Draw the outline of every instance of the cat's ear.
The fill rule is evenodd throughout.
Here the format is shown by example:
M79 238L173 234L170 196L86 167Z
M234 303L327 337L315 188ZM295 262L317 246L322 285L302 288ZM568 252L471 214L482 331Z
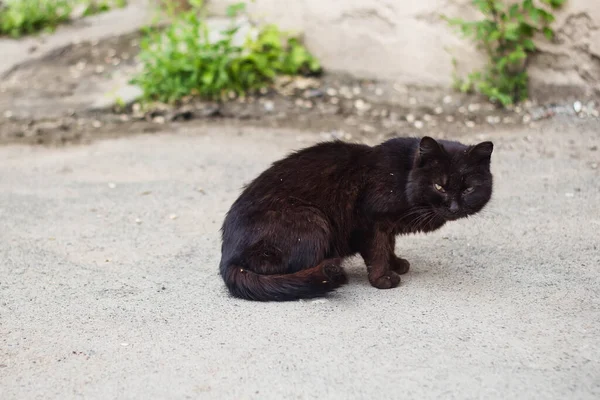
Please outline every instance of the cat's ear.
M482 142L474 146L468 151L468 155L470 159L474 162L489 164L491 159L491 155L493 151L493 144L490 140L485 142Z
M419 148L418 163L420 167L426 164L431 161L438 160L442 157L445 153L443 149L439 143L434 139L430 137L426 136L421 139L419 144Z

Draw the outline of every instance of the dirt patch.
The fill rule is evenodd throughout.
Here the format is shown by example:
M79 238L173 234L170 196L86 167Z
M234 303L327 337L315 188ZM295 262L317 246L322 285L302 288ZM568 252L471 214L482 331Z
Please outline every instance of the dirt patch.
M561 105L553 104L537 105L533 101L509 110L498 109L481 97L454 93L436 88L418 87L355 79L346 76L328 75L318 78L281 78L269 89L244 98L235 98L219 103L188 99L175 106L157 105L143 111L136 103L125 109L95 110L93 104L107 92L125 84L136 71L139 35L135 33L96 42L86 42L62 48L39 60L20 65L9 72L0 85L0 143L59 144L88 142L97 138L122 136L134 133L150 133L171 129L175 131L183 124L220 124L294 128L325 132L334 137L346 138L359 137L381 140L394 135L428 135L443 137L487 131L500 127L504 130L532 123L561 113L593 118L598 116L597 104L591 101L570 100Z

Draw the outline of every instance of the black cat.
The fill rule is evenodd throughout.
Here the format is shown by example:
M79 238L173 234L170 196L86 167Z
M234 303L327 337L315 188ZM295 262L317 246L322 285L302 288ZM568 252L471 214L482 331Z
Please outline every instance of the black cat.
M301 150L275 163L247 186L228 212L222 228L222 255L220 271L228 289L236 297L261 301L280 301L321 296L347 282L347 277L341 266L341 258L360 253L367 266L369 282L376 288L384 289L396 287L400 282L399 274L409 271L409 262L394 255L395 237L400 234L434 231L448 222L477 213L488 203L492 193L492 177L490 165L493 143L483 142L474 146L424 137L419 138L395 138L373 147L339 141L323 143Z

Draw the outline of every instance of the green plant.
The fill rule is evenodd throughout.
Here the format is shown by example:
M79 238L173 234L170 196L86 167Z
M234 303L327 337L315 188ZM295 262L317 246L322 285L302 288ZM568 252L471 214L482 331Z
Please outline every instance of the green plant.
M550 24L556 19L551 12L562 6L566 0L539 0L539 5L534 4L534 0L521 0L509 3L503 0L472 0L472 4L477 7L484 17L481 21L467 21L457 18L451 19L445 18L452 25L458 27L463 36L474 39L482 49L486 52L488 59L487 65L480 71L475 71L469 74L466 79L457 80L457 86L462 92L473 91L480 92L493 101L506 106L525 100L528 96L528 79L527 68L529 57L537 48L533 40L537 33L542 33L549 41L555 36Z
M83 16L89 16L109 11L109 10L119 8L124 8L127 4L127 0L92 0L86 3Z
M16 37L37 32L46 29L52 29L62 22L68 21L73 7L72 1L66 0L9 0L0 8L0 35L8 35Z
M239 95L267 86L278 74L287 74L314 73L320 70L319 64L296 37L286 35L273 25L268 25L256 30L253 38L250 34L242 44L236 44L236 36L242 27L235 21L238 14L245 11L245 5L241 3L236 4L227 9L230 20L229 28L219 33L217 38L212 38L202 12L202 0L190 0L190 10L175 13L171 8L170 15L173 22L163 31L157 31L150 28L146 29L146 35L140 43L140 58L143 70L131 81L141 87L146 101L175 102L185 96L197 95L203 98L217 100L224 98L233 92Z
M85 7L83 14L85 16L107 11L112 8L126 6L126 0L7 0L4 2L0 1L0 35L9 35L13 37L17 37L42 31L53 31L58 25L69 21L72 13L76 6L81 5Z

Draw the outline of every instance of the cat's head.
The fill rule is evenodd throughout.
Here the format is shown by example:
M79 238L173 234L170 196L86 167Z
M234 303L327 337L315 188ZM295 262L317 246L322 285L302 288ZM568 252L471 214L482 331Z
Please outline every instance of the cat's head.
M490 164L493 147L492 142L486 141L473 146L466 146L455 142L437 141L429 137L422 137L415 155L414 166L410 174L407 189L408 201L414 206L424 206L432 209L440 217L446 220L453 220L465 217L479 212L490 200L492 192L492 175L490 171Z

